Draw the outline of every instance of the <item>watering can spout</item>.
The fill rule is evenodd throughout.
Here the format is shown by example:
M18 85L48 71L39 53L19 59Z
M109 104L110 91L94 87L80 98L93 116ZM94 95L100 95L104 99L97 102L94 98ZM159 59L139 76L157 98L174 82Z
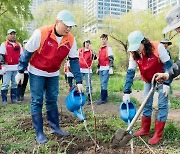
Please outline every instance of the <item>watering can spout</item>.
M77 110L73 111L74 115L82 121L83 121L87 120L85 118L85 116L81 105L79 110Z
M79 114L79 110L78 112L77 110L73 112L74 114L79 120L84 121L85 119L84 115L80 113Z

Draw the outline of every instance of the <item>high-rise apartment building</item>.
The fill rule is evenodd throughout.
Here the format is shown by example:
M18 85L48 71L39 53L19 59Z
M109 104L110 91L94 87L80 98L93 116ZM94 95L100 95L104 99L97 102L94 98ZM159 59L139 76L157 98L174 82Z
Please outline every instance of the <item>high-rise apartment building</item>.
M152 12L152 14L157 14L167 9L169 6L180 5L180 0L149 0L148 3L148 8L150 8Z
M66 5L71 5L76 3L83 4L83 1L85 0L32 0L32 2L30 8L30 9L32 13L36 11L37 7L38 7L44 3L47 2L52 2L52 8L53 10L54 2L61 2L65 4ZM27 27L26 27L30 34L31 33L34 31L34 30L36 26L36 23L34 22L30 22L32 23L29 23ZM51 3L48 4L51 5Z
M109 15L113 18L119 18L122 14L127 13L130 9L131 11L132 5L132 1L130 0L84 0L84 9L87 14L89 19L88 22L87 27L86 25L84 31L87 32L96 32L97 30L98 29L102 27L101 21L104 20L107 15Z
M84 0L32 0L32 4L30 8L33 13L34 9L35 11L37 7L46 2L61 2L67 5L71 5L75 3L81 3L79 4L83 3Z

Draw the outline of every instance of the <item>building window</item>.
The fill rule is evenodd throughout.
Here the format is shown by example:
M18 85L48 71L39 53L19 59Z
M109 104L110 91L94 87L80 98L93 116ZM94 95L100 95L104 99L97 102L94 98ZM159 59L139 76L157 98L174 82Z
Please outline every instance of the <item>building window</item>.
M119 0L111 0L111 2L115 2L119 3Z
M105 6L110 6L110 3L104 3Z
M105 7L104 10L110 10L110 8L109 7Z
M118 15L120 15L120 12L111 12L111 14Z
M104 11L104 14L110 14L110 11Z
M98 15L98 19L103 19L103 15Z

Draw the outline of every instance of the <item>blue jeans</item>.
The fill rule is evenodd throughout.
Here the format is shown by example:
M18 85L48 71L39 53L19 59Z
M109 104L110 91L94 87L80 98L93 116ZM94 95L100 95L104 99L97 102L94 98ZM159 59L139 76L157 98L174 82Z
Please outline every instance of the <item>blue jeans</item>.
M107 90L108 86L109 76L109 70L101 70L100 72L99 70L100 82L101 86L101 90Z
M168 114L168 97L165 97L164 93L163 92L163 85L159 85L158 88L158 115L157 120L160 121L166 121ZM143 116L150 117L151 117L152 113L152 107L153 101L154 91L153 93L147 102L143 110ZM146 97L151 88L151 83L144 83L144 98Z
M73 85L73 81L74 77L67 77L67 79L69 87L72 87Z
M6 71L5 75L4 73L3 76L3 83L1 89L2 90L8 90L8 88L11 80L11 89L13 89L17 88L17 84L15 80L15 77L17 73L17 71Z
M86 87L86 93L88 94L92 93L92 82L91 84L92 77L92 73L89 74L89 79L88 77L88 73L81 73L82 77L82 80L84 76L85 77ZM89 89L90 86L90 91Z
M31 104L31 113L32 115L38 113L42 113L43 99L45 93L46 105L46 110L50 110L57 109L57 99L59 91L59 76L51 77L47 77L39 76L29 73L30 88L31 94L31 99L32 97Z

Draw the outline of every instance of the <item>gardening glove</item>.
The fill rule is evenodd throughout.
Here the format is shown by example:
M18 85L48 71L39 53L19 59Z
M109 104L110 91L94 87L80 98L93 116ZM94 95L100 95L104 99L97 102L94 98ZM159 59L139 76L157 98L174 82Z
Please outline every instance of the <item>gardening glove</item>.
M77 89L79 93L83 93L83 91L84 89L82 84L77 84Z
M6 66L3 66L2 64L2 70L1 68L2 74L5 74L7 70Z
M15 77L15 80L17 84L21 84L22 86L24 79L24 73L19 73L19 71Z
M170 90L170 86L163 84L163 92L166 98L167 97L168 97Z
M155 79L158 83L162 83L169 78L169 74L167 73L156 73L156 78Z
M109 71L109 75L112 75L113 73L113 68L110 68Z
M123 102L125 103L130 102L130 94L124 94L123 97Z

